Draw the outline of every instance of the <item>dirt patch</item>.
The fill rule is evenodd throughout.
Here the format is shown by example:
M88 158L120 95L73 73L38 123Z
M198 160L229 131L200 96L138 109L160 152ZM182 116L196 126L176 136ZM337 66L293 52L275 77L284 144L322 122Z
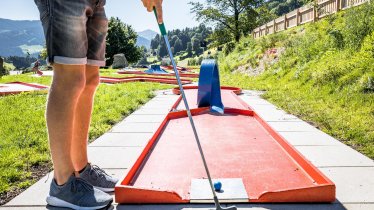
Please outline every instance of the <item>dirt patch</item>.
M48 173L52 170L51 169L52 165L50 163L46 163L46 164L35 166L30 167L31 175L32 176L28 179L32 180L32 183L34 183L41 179L43 177ZM17 188L15 187L13 188L7 192L3 193L0 194L0 206L4 205L5 204L20 194L28 188L21 189L23 188Z
M267 50L259 61L258 65L256 67L252 67L251 64L247 64L239 67L236 71L237 72L249 75L250 76L257 76L261 74L265 71L268 66L271 66L279 62L280 56L284 53L285 49L286 48L283 47L279 48L274 48Z

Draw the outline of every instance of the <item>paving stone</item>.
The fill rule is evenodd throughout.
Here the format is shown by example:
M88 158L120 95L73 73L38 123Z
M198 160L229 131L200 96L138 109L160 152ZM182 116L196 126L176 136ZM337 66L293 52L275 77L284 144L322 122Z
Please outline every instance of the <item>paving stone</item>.
M268 103L261 102L263 103L261 104L259 104L258 100L252 100L254 99L245 101L248 105L255 109L260 109L264 108L269 109L273 109L277 110L278 108L274 105L268 102ZM262 101L261 99L260 101Z
M345 145L327 134L323 133L322 131L308 132L286 132L282 131L284 132L279 132L289 143L295 146L307 146L305 145L312 146L333 145L340 146Z
M281 110L276 109L272 108L269 106L261 106L263 107L258 107L254 108L252 107L255 112L263 119L268 122L276 122L281 121L279 122L290 121L295 121L302 122L302 120L301 120L295 116L287 113Z
M345 146L296 146L297 150L301 152L304 156L316 166L319 167L334 167L341 166L339 167L350 166L374 166L374 161L365 156L349 147L344 145Z
M160 109L156 110L155 108L155 110L149 109L139 109L133 113L131 114L134 115L167 115L169 111L167 110ZM170 104L170 108L172 107Z
M37 182L19 195L15 198L3 206L31 206L46 205L46 203L45 199L49 192L49 187L51 182L53 178L53 173L50 173L48 177L48 175L44 177Z
M89 147L88 152L89 159L92 163L97 165L101 167L101 168L114 169L123 169L130 168L133 164L134 162L140 154L144 148L136 147Z
M368 204L355 203L353 204L344 204L343 202L343 206L348 210L373 210L374 208L374 203Z
M273 105L273 104L262 98L258 96L249 96L242 94L243 95L239 95L239 99L240 98L243 100L247 101L252 104L260 104Z
M170 110L172 106L175 102L169 104L163 103L162 104L155 102L150 102L152 103L147 103L147 104L141 107L141 109L166 109L168 111Z
M342 204L338 204L334 203L335 204L236 204L235 206L240 210L270 210L268 209L275 210L301 210L299 209L308 210L345 210L344 206ZM215 208L197 208L191 207L193 208L183 208L183 210L215 210ZM224 207L223 204L222 207Z
M160 124L160 123L137 123L125 122L127 123L120 123L114 126L111 130L111 132L124 133L153 133L159 128Z
M171 106L177 99L170 99L164 98L160 98L158 99L152 100L145 104L145 105L149 103L150 104L154 104L167 105Z
M337 198L339 202L344 203L371 203L374 208L374 167L332 167L330 168L321 168L320 170L327 176L336 184ZM354 208L358 208L357 206L353 206Z
M153 134L151 133L107 133L102 136L89 145L91 147L106 147L110 146L121 147L134 147L136 146L141 147L145 146Z
M313 132L319 131L318 129L307 123L302 121L298 122L289 122L286 121L282 122L268 122L268 123L274 130L279 132L286 131L298 132L302 131L307 132Z
M135 123L149 123L153 122L158 123L162 122L165 119L166 115L167 114L162 114L164 115L131 115L127 117L121 122L118 124L117 125L126 123L130 122Z
M268 209L275 210L297 210L301 209L310 210L370 210L374 209L374 204L265 204L263 205L259 204L257 205L247 205L249 206L241 205L237 205L239 210L270 210ZM179 209L186 210L215 210L215 207L207 207L195 206L197 207L192 206L188 207L190 205L121 205L117 206L113 206L108 210L181 210ZM68 210L65 208L58 208L49 206L45 207L28 207L0 207L1 210L28 210L26 209L35 210L46 210L44 209L53 210Z
M176 101L179 97L180 96L175 96L166 95L162 96L158 96L152 99L152 101L163 102L168 102L170 103L172 101Z

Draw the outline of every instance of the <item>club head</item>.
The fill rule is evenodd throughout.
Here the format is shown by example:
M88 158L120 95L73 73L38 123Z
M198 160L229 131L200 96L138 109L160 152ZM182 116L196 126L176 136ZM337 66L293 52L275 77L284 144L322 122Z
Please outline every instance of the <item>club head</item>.
M237 207L235 206L225 207L221 207L219 204L217 207L216 205L216 210L237 210Z
M235 206L225 207L225 208L220 205L218 198L215 194L214 197L215 198L213 198L215 202L216 210L237 210L237 207Z

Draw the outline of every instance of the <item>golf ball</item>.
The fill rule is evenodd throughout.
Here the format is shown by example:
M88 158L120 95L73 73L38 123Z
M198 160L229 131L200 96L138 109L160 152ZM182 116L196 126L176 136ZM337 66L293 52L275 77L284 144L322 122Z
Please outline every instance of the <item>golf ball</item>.
M217 192L221 191L222 185L223 184L219 181L215 181L217 182L214 182L214 188L216 192L217 190Z

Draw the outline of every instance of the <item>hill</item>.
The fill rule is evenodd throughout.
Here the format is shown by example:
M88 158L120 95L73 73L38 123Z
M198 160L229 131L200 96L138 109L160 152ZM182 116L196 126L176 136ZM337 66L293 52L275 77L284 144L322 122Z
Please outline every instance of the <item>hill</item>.
M156 37L157 33L149 29L144 31L138 32L137 31L138 37L136 45L139 46L143 46L147 48L148 50L151 46L151 40Z
M140 36L150 41L154 38L155 38L155 37L158 33L149 29L148 30L140 31L142 32L137 32L139 36Z
M272 13L278 17L285 14L290 12L302 6L307 2L310 0L271 0L265 3L265 4L271 12Z
M43 30L40 21L19 21L4 19L0 19L0 56L6 57L14 55L19 56L25 56L28 52L33 55L37 55L41 50L45 44Z
M374 159L374 22L374 5L365 4L356 8L352 8L326 18L315 23L310 23L282 32L255 39L248 37L242 39L232 52L221 53L219 57L223 85L230 85L239 86L246 89L266 90L265 97L283 109L308 121L325 132L339 139L343 142L370 157Z
M148 49L150 48L151 42L151 41L143 37L138 35L137 41L136 44L138 46L143 46Z

